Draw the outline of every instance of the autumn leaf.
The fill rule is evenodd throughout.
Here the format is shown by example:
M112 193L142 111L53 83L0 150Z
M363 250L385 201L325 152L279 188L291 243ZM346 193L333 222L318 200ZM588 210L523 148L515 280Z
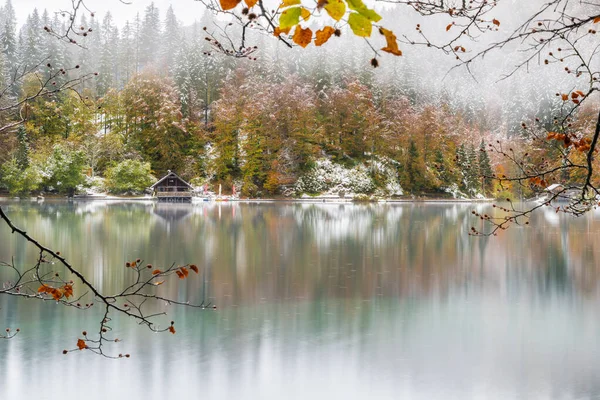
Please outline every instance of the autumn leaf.
M181 279L185 279L185 277L181 271L179 270L174 271L176 272L177 276Z
M322 29L317 31L315 35L316 36L315 40L315 44L316 46L320 46L327 42L331 36L332 36L335 31L336 30L332 27L330 26L326 26Z
M345 3L341 0L329 0L324 8L331 18L338 21L344 16L346 11L346 7Z
M566 94L562 94L561 97L563 101L567 101L568 99L568 95Z
M246 4L249 7L247 8L252 8L258 1L259 0L244 0Z
M181 272L184 276L184 278L187 278L189 274L189 272L187 268L183 267L181 267L180 270Z
M155 269L152 273L152 275L157 275L161 273L162 271L158 269Z
M446 31L449 31L453 25L453 23L448 25L447 24Z
M311 42L312 38L312 31L309 27L304 29L300 26L297 26L292 39L297 44L304 48Z
M88 347L83 339L78 339L77 344L78 349L81 350L85 349Z
M327 0L318 0L317 7L318 10L320 10L330 2Z
M193 264L188 267L195 272L197 275L199 272L199 270L197 266Z
M301 4L301 0L283 0L280 6L282 8L288 7Z
M54 288L53 288L50 294L51 294L53 298L57 301L61 299L63 297L63 293L60 289Z
M51 289L50 287L44 284L43 284L38 288L37 292L40 293L47 293L49 289Z
M162 285L165 281L163 280L161 281L155 282L154 285L157 286Z
M380 28L379 31L381 34L385 36L387 45L381 50L392 54L393 54L397 56L401 56L402 52L398 49L397 39L393 32L384 28Z
M280 29L280 27L276 27L273 32L274 36L279 37L282 33L287 34L289 34L291 27L288 27L284 29Z
M371 21L376 22L381 21L381 16L374 11L366 7L362 0L347 0L348 6L351 10L353 10L357 12L364 17Z
M173 325L171 325L168 329L168 331L172 333L173 334L177 333L176 332L176 331Z
M240 0L220 0L220 4L223 10L229 10L234 8L242 1Z
M496 19L493 19L492 22L494 25L499 26L500 26L500 21Z
M306 21L310 18L311 14L309 10L305 8L301 8L301 17Z
M354 34L361 37L370 37L372 29L371 21L363 15L356 13L351 13L348 19L348 23L350 26Z
M600 16L598 16L594 18L593 23L597 23L600 22Z
M300 19L301 11L301 7L292 7L294 8L289 8L283 11L279 19L279 27L281 30L292 27L298 24Z
M72 296L73 296L73 289L72 285L68 284L67 284L63 287L63 291L64 295L67 299Z

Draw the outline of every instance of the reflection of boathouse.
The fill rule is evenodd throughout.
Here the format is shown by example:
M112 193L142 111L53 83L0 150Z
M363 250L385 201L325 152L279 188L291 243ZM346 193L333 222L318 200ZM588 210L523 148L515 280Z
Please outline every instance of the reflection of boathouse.
M169 170L167 175L162 178L152 186L153 194L157 197L159 201L168 202L192 202L193 187L182 179L176 174Z

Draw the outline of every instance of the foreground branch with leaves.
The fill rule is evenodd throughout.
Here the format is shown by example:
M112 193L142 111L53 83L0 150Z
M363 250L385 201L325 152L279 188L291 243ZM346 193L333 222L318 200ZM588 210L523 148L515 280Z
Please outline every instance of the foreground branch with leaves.
M119 292L114 294L103 294L98 287L67 261L64 255L45 246L15 225L0 205L0 217L8 226L13 234L18 235L38 250L37 262L31 267L23 269L13 262L0 264L0 268L8 269L13 275L12 279L3 283L0 289L0 294L44 301L52 301L64 306L84 310L94 307L101 307L104 315L99 322L97 333L82 332L82 337L76 340L76 347L63 351L64 355L73 351L87 350L108 358L122 358L123 354L114 354L106 350L107 345L122 341L111 335L112 328L111 323L114 313L129 317L139 324L157 333L166 332L175 334L175 321L161 324L160 316L166 316L166 311L155 311L161 304L176 305L204 309L211 307L210 303L193 304L162 296L159 292L159 286L169 279L186 280L192 272L199 275L200 269L192 263L182 266L173 264L162 270L148 264L144 265L142 259L126 262L124 267L131 270L133 275L132 281ZM8 327L2 338L7 339L13 338L20 330L11 331Z

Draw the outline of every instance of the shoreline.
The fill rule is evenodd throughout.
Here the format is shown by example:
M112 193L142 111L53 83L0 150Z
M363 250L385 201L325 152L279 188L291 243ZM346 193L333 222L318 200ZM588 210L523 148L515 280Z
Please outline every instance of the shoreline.
M498 200L493 198L475 199L429 198L425 197L407 198L387 198L355 201L351 198L343 198L331 196L324 196L322 197L284 198L259 198L219 199L196 198L197 200L190 203L175 203L163 202L163 204L188 204L192 205L196 204L213 203L304 203L311 204L315 203L319 204L326 203L361 204L375 204L430 203L461 203L465 204L478 203L490 203ZM20 198L0 195L0 201L35 201L39 202L56 200L63 201L92 202L100 201L115 202L146 202L159 203L158 198L154 197L116 196L89 196L77 197L55 196L33 197L26 197Z

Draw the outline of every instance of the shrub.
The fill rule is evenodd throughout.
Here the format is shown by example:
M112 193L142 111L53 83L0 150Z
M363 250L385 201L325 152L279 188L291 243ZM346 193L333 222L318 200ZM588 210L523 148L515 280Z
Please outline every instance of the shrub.
M1 166L2 178L0 181L4 187L8 190L10 194L14 196L21 195L26 195L38 189L42 180L39 170L34 166L28 166L23 170L16 158L13 158Z
M157 180L151 173L150 163L145 163L135 160L125 160L112 167L108 168L105 173L105 186L108 191L115 194L130 193L140 193L153 184Z

